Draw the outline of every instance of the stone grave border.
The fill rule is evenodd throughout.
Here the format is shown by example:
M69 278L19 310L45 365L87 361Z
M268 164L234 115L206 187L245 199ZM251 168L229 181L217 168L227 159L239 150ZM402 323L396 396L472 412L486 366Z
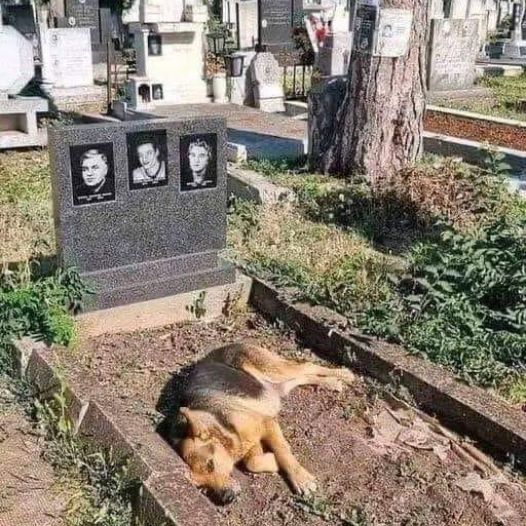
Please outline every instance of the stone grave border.
M501 458L512 455L514 459L524 465L526 461L526 420L523 414L483 389L462 384L449 372L440 367L410 355L401 348L355 332L347 328L347 320L329 309L296 303L287 294L260 280L241 277L237 284L241 300L271 319L280 320L297 333L305 344L314 349L331 362L349 366L382 382L407 389L418 406L459 432L468 434L478 440ZM131 458L133 473L143 482L135 505L139 516L152 526L213 526L218 523L215 508L207 498L187 481L185 464L162 438L145 425L143 430L131 425L109 400L85 399L79 386L70 381L66 385L66 397L69 414L79 435L101 445L111 443L116 452ZM43 344L25 338L14 343L14 357L21 373L43 398L50 397L64 384L53 364L51 350ZM216 306L232 298L226 292L215 297Z

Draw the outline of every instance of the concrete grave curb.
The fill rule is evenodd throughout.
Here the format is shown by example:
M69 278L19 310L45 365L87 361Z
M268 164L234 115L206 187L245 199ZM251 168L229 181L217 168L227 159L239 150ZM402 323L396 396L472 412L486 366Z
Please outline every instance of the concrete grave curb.
M260 204L276 204L279 202L293 202L296 198L294 191L288 188L274 184L267 179L262 175L254 171L229 164L227 169L228 177L228 194Z
M348 322L345 318L326 308L294 303L281 295L276 288L254 277L250 302L259 312L269 317L281 320L303 338L305 344L316 349L328 359L356 369L385 383L393 382L408 389L417 404L431 414L435 414L455 430L471 435L503 457L511 455L522 464L526 464L526 415L481 388L469 386L460 382L448 371L423 359L411 356L401 348L364 335L351 332L347 329Z
M424 152L444 156L455 156L460 157L466 162L474 164L478 166L483 166L488 155L486 144L470 140L429 132L424 132L423 135ZM526 151L517 150L491 145L493 150L504 155L504 162L510 165L511 169L516 172L522 172L526 170Z
M44 398L49 398L60 389L60 385L65 385L68 414L80 436L92 443L108 446L110 444L116 454L130 459L132 475L137 476L142 482L137 499L134 505L139 518L150 526L213 526L218 524L216 511L211 502L194 487L186 477L186 466L182 460L159 435L150 432L148 441L139 443L136 439L138 434L144 439L141 431L126 425L125 420L111 411L111 402L94 399L86 401L80 397L81 387L70 381L64 383L52 362L52 352L46 345L27 338L15 343L15 357L26 380L37 389L37 393Z
M273 287L254 277L250 293L250 304L267 317L280 320L297 333L307 345L319 351L328 360L354 368L385 383L395 383L408 389L417 404L430 413L435 414L456 431L465 432L479 440L501 456L512 455L519 462L526 463L526 417L520 412L486 391L460 383L452 374L440 367L410 355L399 347L350 331L347 320L329 309L293 302ZM85 400L82 396L82 386L68 381L65 391L70 416L79 435L101 445L111 444L116 452L131 457L132 471L142 482L136 505L138 515L150 526L213 526L219 523L214 505L187 480L185 464L165 441L145 423L144 429L125 418L114 400L92 398ZM24 338L16 343L14 353L21 374L45 397L50 397L64 384L53 363L51 350L43 344ZM95 382L87 374L82 381Z

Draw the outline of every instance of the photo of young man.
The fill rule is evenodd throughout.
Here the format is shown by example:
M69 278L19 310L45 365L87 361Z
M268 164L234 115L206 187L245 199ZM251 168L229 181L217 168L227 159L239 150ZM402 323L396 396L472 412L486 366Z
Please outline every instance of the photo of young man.
M166 133L164 130L157 131L140 132L132 134L128 134L127 139L129 171L129 185L131 190L149 187L161 186L167 184L167 156Z

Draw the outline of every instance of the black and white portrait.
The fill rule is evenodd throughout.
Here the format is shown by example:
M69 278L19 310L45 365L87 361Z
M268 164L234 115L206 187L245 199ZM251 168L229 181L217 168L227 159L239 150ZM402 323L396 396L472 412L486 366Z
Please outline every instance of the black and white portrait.
M152 86L153 100L162 100L164 97L162 84L153 84Z
M150 187L165 186L168 182L167 157L167 142L165 129L127 134L127 144L129 175L129 186L131 190L139 189Z
M148 35L148 56L158 56L162 55L162 39L161 35Z
M217 138L216 134L197 134L182 137L180 142L181 180L181 191L188 191L201 189L214 188L217 186Z
M115 177L114 168L113 147L112 143L97 144L76 146L70 147L71 176L73 195L73 205L78 206L111 201L115 201Z

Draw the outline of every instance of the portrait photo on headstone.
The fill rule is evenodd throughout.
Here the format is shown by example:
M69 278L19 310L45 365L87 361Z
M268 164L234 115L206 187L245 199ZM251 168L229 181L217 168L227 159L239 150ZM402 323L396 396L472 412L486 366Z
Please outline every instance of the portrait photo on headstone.
M214 188L217 186L217 134L194 134L181 137L180 142L181 189L182 192L201 189Z
M153 100L162 100L164 97L162 84L153 84L152 87L153 96Z
M148 56L158 56L162 55L162 40L161 35L148 35Z
M168 182L167 155L167 138L165 130L152 130L127 134L127 145L129 180L129 189L133 190L151 187L165 186Z
M71 178L73 198L73 205L78 206L106 202L115 200L115 177L113 151L113 147L112 143L99 143L101 144L79 145L70 147Z

